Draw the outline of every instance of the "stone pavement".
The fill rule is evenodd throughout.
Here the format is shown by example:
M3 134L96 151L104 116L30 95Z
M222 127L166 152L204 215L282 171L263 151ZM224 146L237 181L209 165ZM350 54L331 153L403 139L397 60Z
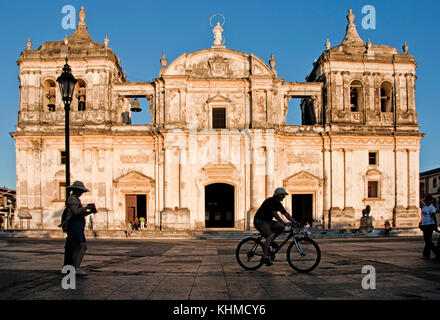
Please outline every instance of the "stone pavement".
M395 238L347 239L317 239L323 253L320 265L311 274L299 274L288 266L284 253L278 254L275 264L271 267L264 266L256 271L245 271L235 261L235 249L239 240L93 240L88 242L88 250L82 267L90 276L76 279L76 290L64 290L61 286L62 276L60 272L63 256L64 241L57 239L0 238L0 299L7 300L23 299L27 300L44 299L68 300L97 299L124 300L176 300L238 300L305 299L339 299L343 300L362 299L440 299L440 263L429 260L421 260L421 253L424 245L422 237L400 237ZM364 290L361 285L363 277L362 268L366 265L374 266L376 273L376 289Z

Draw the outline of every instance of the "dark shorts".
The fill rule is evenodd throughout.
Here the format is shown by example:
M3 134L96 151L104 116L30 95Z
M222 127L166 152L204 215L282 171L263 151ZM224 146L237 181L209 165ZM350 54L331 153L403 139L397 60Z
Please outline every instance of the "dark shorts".
M267 238L269 236L274 233L277 235L281 233L284 229L284 225L283 225L277 221L271 220L273 221L266 221L258 219L254 219L254 225L257 230L261 233L263 237Z
M85 222L76 220L72 221L69 227L68 233L68 237L69 237L71 242L75 244L84 243L86 243L86 240L84 232Z
M71 242L75 244L84 243L86 243L86 240L85 235L83 230L72 229L74 230L69 230L68 234L68 238L69 236Z

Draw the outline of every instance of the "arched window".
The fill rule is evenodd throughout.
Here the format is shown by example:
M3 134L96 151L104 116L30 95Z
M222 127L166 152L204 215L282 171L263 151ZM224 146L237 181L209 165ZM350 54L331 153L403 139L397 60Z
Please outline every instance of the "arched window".
M43 109L50 112L54 112L56 109L56 84L54 80L45 80L43 84Z
M356 80L350 84L350 107L352 112L359 112L362 106L362 84L360 81Z
M392 85L388 82L383 82L380 89L380 94L381 112L393 112L392 97Z
M86 84L84 80L81 79L80 78L75 86L75 96L77 99L77 111L85 111L86 109Z
M383 176L381 172L375 169L370 169L372 170L368 170L365 176L365 199L381 199L381 188L382 184Z

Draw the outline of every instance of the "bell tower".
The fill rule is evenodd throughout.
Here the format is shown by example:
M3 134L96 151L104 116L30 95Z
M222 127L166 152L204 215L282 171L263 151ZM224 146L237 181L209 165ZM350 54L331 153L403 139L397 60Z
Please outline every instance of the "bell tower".
M333 47L327 39L326 49L314 65L314 68L306 80L310 82L324 82L325 124L341 126L341 130L353 130L355 125L356 130L366 126L371 127L376 127L389 132L400 130L418 132L417 119L417 114L415 106L415 71L417 64L412 55L408 53L406 42L402 53L390 46L373 44L369 39L365 43L359 35L354 22L355 16L350 8L346 17L348 22L345 35L341 44Z
M113 83L124 82L125 78L119 59L108 46L109 41L106 35L103 45L92 40L87 30L87 25L85 21L86 15L84 7L80 7L78 27L71 36L65 38L61 41L46 42L37 49L33 51L31 40L27 41L27 48L21 53L18 61L20 86L20 105L18 126L22 128L35 125L42 126L48 125L53 126L63 126L64 108L56 81L57 77L61 74L65 58L67 57L73 73L78 80L75 89L72 104L72 110L71 119L72 125L115 123L122 122L121 115L117 114L116 105L110 99L111 87Z
M121 112L124 105L112 100L113 84L125 82L125 77L118 58L108 45L110 40L106 37L103 44L93 41L88 33L84 8L81 7L77 28L72 35L66 37L61 41L44 42L39 48L33 50L31 39L27 41L25 50L21 53L17 63L19 67L20 99L16 132L10 133L16 141L17 192L20 196L17 200L18 215L19 219L31 219L31 228L43 228L57 223L47 218L55 216L51 213L47 213L48 208L62 207L64 202L65 175L64 171L65 151L64 143L65 127L65 112L60 91L56 80L61 73L67 56L73 74L78 81L75 86L70 114L71 147L78 154L83 154L85 158L97 164L97 159L102 158L106 151L99 149L103 142L84 143L86 136L94 137L111 132L111 126L123 123ZM73 157L71 179L82 175L81 180L88 184L98 165L83 169L81 159ZM103 208L107 205L99 199L97 206Z

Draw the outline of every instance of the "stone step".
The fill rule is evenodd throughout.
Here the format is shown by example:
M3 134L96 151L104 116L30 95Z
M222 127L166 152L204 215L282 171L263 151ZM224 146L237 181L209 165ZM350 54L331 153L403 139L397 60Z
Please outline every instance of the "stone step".
M140 230L138 231L133 231L130 239L186 239L209 240L238 240L253 236L257 236L259 232L252 230L216 230L180 231L162 230L164 231L154 230ZM333 239L344 238L360 238L381 237L385 236L382 229L375 230L370 233L364 234L356 230L333 230L311 229L312 234L311 237L316 239L325 238ZM0 237L18 237L41 238L64 238L65 234L60 230L52 229L54 230L0 230ZM85 235L87 239L127 239L126 230L85 230ZM422 232L417 228L411 229L392 229L388 237L405 236L422 236ZM281 235L282 238L287 235Z

